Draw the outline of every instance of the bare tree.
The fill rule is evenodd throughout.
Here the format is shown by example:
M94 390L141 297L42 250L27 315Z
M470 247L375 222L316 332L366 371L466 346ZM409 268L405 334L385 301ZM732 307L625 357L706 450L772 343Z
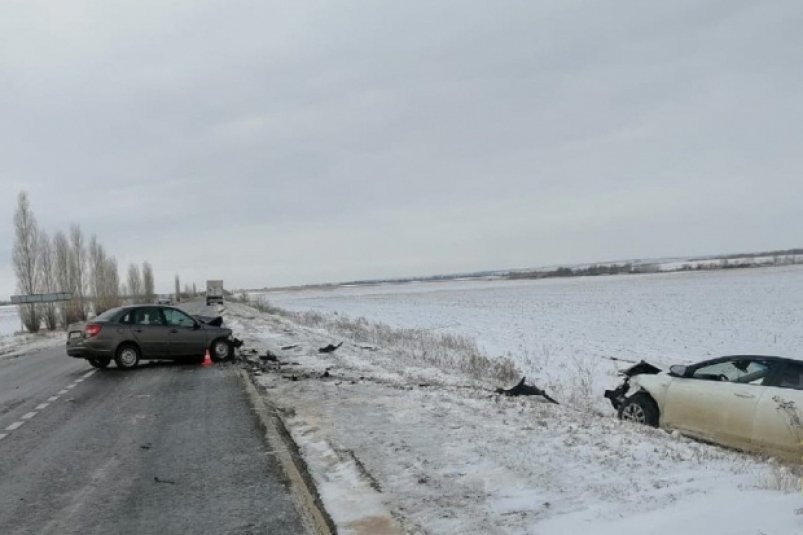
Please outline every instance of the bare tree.
M88 255L88 270L89 279L86 285L94 301L94 310L95 314L99 314L108 309L105 299L104 292L104 285L105 267L106 261L104 248L99 244L94 233L90 238L87 249Z
M193 282L192 287L192 295L193 297L197 297L197 291L196 284L197 283Z
M74 224L70 228L71 259L70 266L71 290L74 296L73 305L75 316L80 320L86 320L87 314L85 303L86 261L86 250L84 237L80 225Z
M143 286L142 284L142 280L139 268L136 264L130 263L128 270L128 277L127 279L129 292L134 301L135 302L141 299Z
M154 283L153 270L148 261L143 262L142 271L143 291L146 302L151 303L155 301Z
M59 231L54 235L52 246L54 256L53 267L57 289L62 292L69 292L73 291L70 273L71 269L71 253L69 243L65 234ZM70 303L62 303L60 307L61 311L61 324L65 328L71 323L78 319L72 315L73 309Z
M175 298L176 302L180 302L181 296L181 291L179 275L177 273L175 276Z
M121 305L119 277L117 262L114 257L104 258L101 267L99 290L100 292L103 310L107 310Z
M39 263L40 291L47 293L55 293L58 285L56 279L54 253L50 239L46 232L42 231L39 238ZM47 329L54 330L57 328L58 319L57 308L54 302L42 304L41 310Z
M39 272L38 268L39 250L39 229L34 215L31 210L27 194L23 191L19 193L16 212L14 216L15 238L13 246L12 261L17 279L18 290L23 294L32 294L37 293L39 286ZM38 332L40 327L40 318L36 306L32 304L24 304L19 307L20 316L26 329L31 332Z

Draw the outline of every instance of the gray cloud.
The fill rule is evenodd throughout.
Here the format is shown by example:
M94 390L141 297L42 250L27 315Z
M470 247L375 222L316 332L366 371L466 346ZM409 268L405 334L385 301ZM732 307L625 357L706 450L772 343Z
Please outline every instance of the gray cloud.
M41 224L51 232L75 221L96 234L121 263L151 259L162 290L170 288L173 272L195 281L221 276L235 286L260 286L592 260L799 246L801 144L803 11L798 2L470 2L101 2L12 1L0 4L0 202L0 294L14 290L9 266L11 219L17 190L27 189Z

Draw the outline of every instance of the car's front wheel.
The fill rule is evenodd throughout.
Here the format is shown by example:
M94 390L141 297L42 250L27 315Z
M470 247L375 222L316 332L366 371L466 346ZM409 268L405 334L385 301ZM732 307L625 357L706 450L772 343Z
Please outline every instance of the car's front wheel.
M659 410L653 399L648 394L640 393L625 399L619 409L618 414L620 419L651 426L656 428L659 423Z
M222 339L218 339L213 342L210 353L211 359L215 362L219 362L227 360L231 358L233 352L232 347L228 340Z
M139 351L136 346L130 345L122 345L117 351L114 359L118 368L125 369L135 368L140 358Z
M111 358L107 357L101 357L99 358L88 358L87 360L91 366L100 369L105 369L111 363Z

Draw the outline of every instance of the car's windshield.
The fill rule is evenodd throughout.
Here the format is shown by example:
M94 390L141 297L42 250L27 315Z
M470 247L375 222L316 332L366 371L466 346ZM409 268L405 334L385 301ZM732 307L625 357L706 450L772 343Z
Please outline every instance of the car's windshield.
M767 375L770 369L769 365L766 361L762 361L750 359L734 359L701 367L695 370L692 377L699 379L726 381L740 383L760 384Z

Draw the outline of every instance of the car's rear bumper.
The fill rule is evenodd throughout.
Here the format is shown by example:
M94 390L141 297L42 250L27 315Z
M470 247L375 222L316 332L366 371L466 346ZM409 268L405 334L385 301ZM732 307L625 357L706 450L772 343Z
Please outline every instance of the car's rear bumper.
M75 358L87 359L90 358L111 358L113 355L113 351L104 345L88 343L82 340L83 341L73 342L68 341L66 345L66 351L68 356Z

